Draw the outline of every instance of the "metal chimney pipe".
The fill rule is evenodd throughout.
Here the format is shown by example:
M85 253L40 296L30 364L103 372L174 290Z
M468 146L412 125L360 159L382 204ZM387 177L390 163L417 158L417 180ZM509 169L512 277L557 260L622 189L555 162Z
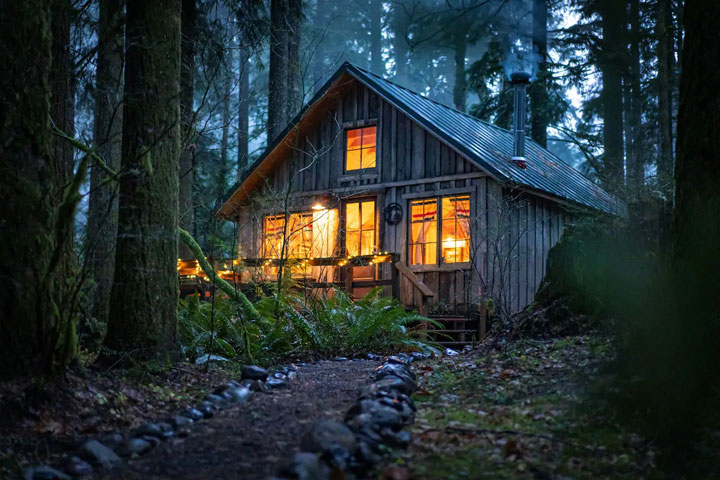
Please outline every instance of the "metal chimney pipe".
M514 112L513 129L514 139L513 162L517 163L521 168L525 168L525 140L526 118L526 87L529 83L531 76L530 72L513 72L510 77L511 83L514 88Z

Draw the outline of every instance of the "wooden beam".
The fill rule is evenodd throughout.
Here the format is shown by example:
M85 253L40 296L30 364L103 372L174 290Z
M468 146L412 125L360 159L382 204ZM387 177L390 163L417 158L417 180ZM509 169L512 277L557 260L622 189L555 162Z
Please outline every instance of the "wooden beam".
M394 265L398 270L401 273L407 278L415 288L417 288L424 297L434 297L437 295L431 290L421 281L418 278L409 268L404 262L400 261L395 263Z

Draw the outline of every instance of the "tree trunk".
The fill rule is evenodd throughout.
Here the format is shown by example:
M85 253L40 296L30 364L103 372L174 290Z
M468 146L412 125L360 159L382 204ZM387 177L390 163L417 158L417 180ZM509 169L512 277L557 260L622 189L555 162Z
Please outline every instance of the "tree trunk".
M111 308L105 345L113 352L123 352L146 359L158 353L174 351L177 347L177 282L178 160L180 149L180 30L181 0L158 0L151 2L140 0L126 0L126 60L124 94L122 165L123 174L120 178L119 221L114 281L111 294Z
M51 27L50 4L44 0L26 0L21 2L6 2L0 9L0 62L4 66L0 71L0 185L0 230L5 233L0 244L0 302L0 379L43 373L52 357L51 331L57 318L57 313L53 307L52 289L55 276L49 268L54 247L53 236L55 205L52 199L54 174L50 119L50 107Z
M631 195L637 195L644 182L644 165L642 151L642 136L641 132L642 112L642 100L640 62L640 43L641 39L640 20L640 9L639 0L630 0L630 30L629 67L628 71L629 81L629 105L627 118L628 122L628 144L627 157L628 165L627 170L629 191Z
M313 73L314 91L318 91L323 85L326 72L325 61L326 54L325 45L325 31L327 27L327 4L326 0L316 0L316 7L314 19L314 33L315 37L314 42L316 45L313 57Z
M467 80L466 77L466 61L467 39L467 29L462 26L460 30L454 37L454 50L455 72L455 79L453 89L453 99L456 110L465 111L466 105Z
M625 20L625 0L603 0L601 8L601 23L603 31L603 46L600 64L602 76L603 87L600 95L601 99L603 119L604 159L603 179L607 189L612 192L618 193L624 184L623 114L622 99L623 92L622 83L625 54L624 30Z
M535 81L530 84L528 88L530 100L531 118L531 135L534 140L543 147L547 147L547 131L549 112L549 105L547 88L549 80L549 74L547 66L547 0L533 0L533 25L532 36L533 50L538 56L538 63Z
M370 50L370 71L377 75L381 75L385 72L382 59L382 9L383 5L381 0L371 0L369 5L370 11L370 35L371 39Z
M394 37L393 42L393 50L395 69L395 81L401 84L405 82L407 73L407 63L408 46L406 38L406 34L407 20L406 15L402 8L397 3L394 7L392 17L392 28Z
M658 96L659 154L657 168L658 183L660 190L670 197L672 186L673 156L672 93L673 85L675 84L674 71L673 31L671 13L671 0L658 0L657 7L656 29L658 70L657 78Z
M712 379L717 377L717 336L720 332L719 316L720 298L717 294L720 283L720 255L718 249L720 242L720 190L717 185L720 174L720 152L717 147L717 133L720 128L720 98L717 94L717 87L720 83L720 71L712 67L720 56L720 38L717 27L717 20L720 16L720 3L700 0L686 0L684 13L685 31L677 126L677 153L675 171L675 213L673 217L674 267L678 297L682 303L678 311L682 314L676 321L683 321L683 332L696 336L689 339L686 354L691 355L693 372L697 372L696 387L706 391L713 385Z
M120 0L101 0L98 27L98 54L96 76L94 135L95 148L112 170L118 171L120 164L122 137L122 84L124 52L123 9L124 2ZM94 283L92 314L99 322L107 323L110 293L114 271L114 258L117 229L117 185L114 181L103 185L106 175L102 168L93 165L90 176L90 193L87 228L87 240L90 270Z
M241 31L239 35L241 39L239 50L239 85L238 122L238 145L237 168L238 181L242 173L249 162L249 113L250 99L249 82L250 58L249 51L250 47L241 27Z
M287 80L288 98L287 96L286 124L292 120L301 108L304 94L301 73L300 48L302 20L302 0L289 0L287 12L288 16L286 23L288 27L287 41L288 43L287 49L288 55L287 62L288 76Z
M287 117L288 95L288 32L286 21L288 8L286 0L271 0L271 6L269 70L268 107L267 142L269 146L285 127L285 121Z
M196 0L182 0L181 29L180 111L181 133L181 148L179 162L179 195L178 199L179 211L179 225L189 231L193 231L195 223L193 189L195 173L194 164L194 86L196 29L197 13ZM179 258L192 258L192 253L184 243L178 243Z
M220 201L226 193L227 185L228 156L230 125L231 121L230 110L230 104L232 89L232 58L227 58L228 64L223 66L222 78L223 94L222 119L220 167L218 170L218 176L216 200Z

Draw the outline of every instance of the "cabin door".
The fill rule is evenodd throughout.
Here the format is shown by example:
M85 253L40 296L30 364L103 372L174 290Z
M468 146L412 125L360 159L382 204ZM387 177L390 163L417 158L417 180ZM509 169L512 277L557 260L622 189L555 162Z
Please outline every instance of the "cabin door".
M371 255L377 251L376 200L368 198L346 202L345 207L345 251L347 256ZM353 267L353 279L357 281L375 279L375 266ZM351 293L354 298L362 297L370 291L370 287L353 288Z

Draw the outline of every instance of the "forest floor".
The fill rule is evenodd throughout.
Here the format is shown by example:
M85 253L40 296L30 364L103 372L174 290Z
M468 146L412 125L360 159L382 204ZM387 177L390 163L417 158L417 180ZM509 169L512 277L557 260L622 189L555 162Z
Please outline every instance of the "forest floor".
M415 365L422 389L414 396L418 410L415 424L411 430L413 440L408 451L396 457L394 465L386 468L386 477L394 479L501 479L666 478L657 471L654 445L622 427L589 391L588 386L602 371L601 367L611 354L611 345L608 339L595 336L577 336L543 341L520 340L493 348L480 348L467 354L424 361Z
M320 361L299 366L297 378L289 382L289 387L252 395L249 402L221 411L214 417L195 424L187 437L171 439L144 456L129 461L103 478L181 478L186 479L225 478L264 479L276 474L298 451L313 421L324 418L340 421L356 399L361 387L371 382L371 374L380 361L349 360L345 361ZM21 478L25 467L43 464L58 465L65 454L72 451L86 438L101 438L111 432L126 432L148 421L155 421L171 415L192 404L231 378L240 378L239 373L227 368L210 368L181 365L153 375L130 372L72 369L55 384L42 386L35 392L22 385L0 390L0 478Z

